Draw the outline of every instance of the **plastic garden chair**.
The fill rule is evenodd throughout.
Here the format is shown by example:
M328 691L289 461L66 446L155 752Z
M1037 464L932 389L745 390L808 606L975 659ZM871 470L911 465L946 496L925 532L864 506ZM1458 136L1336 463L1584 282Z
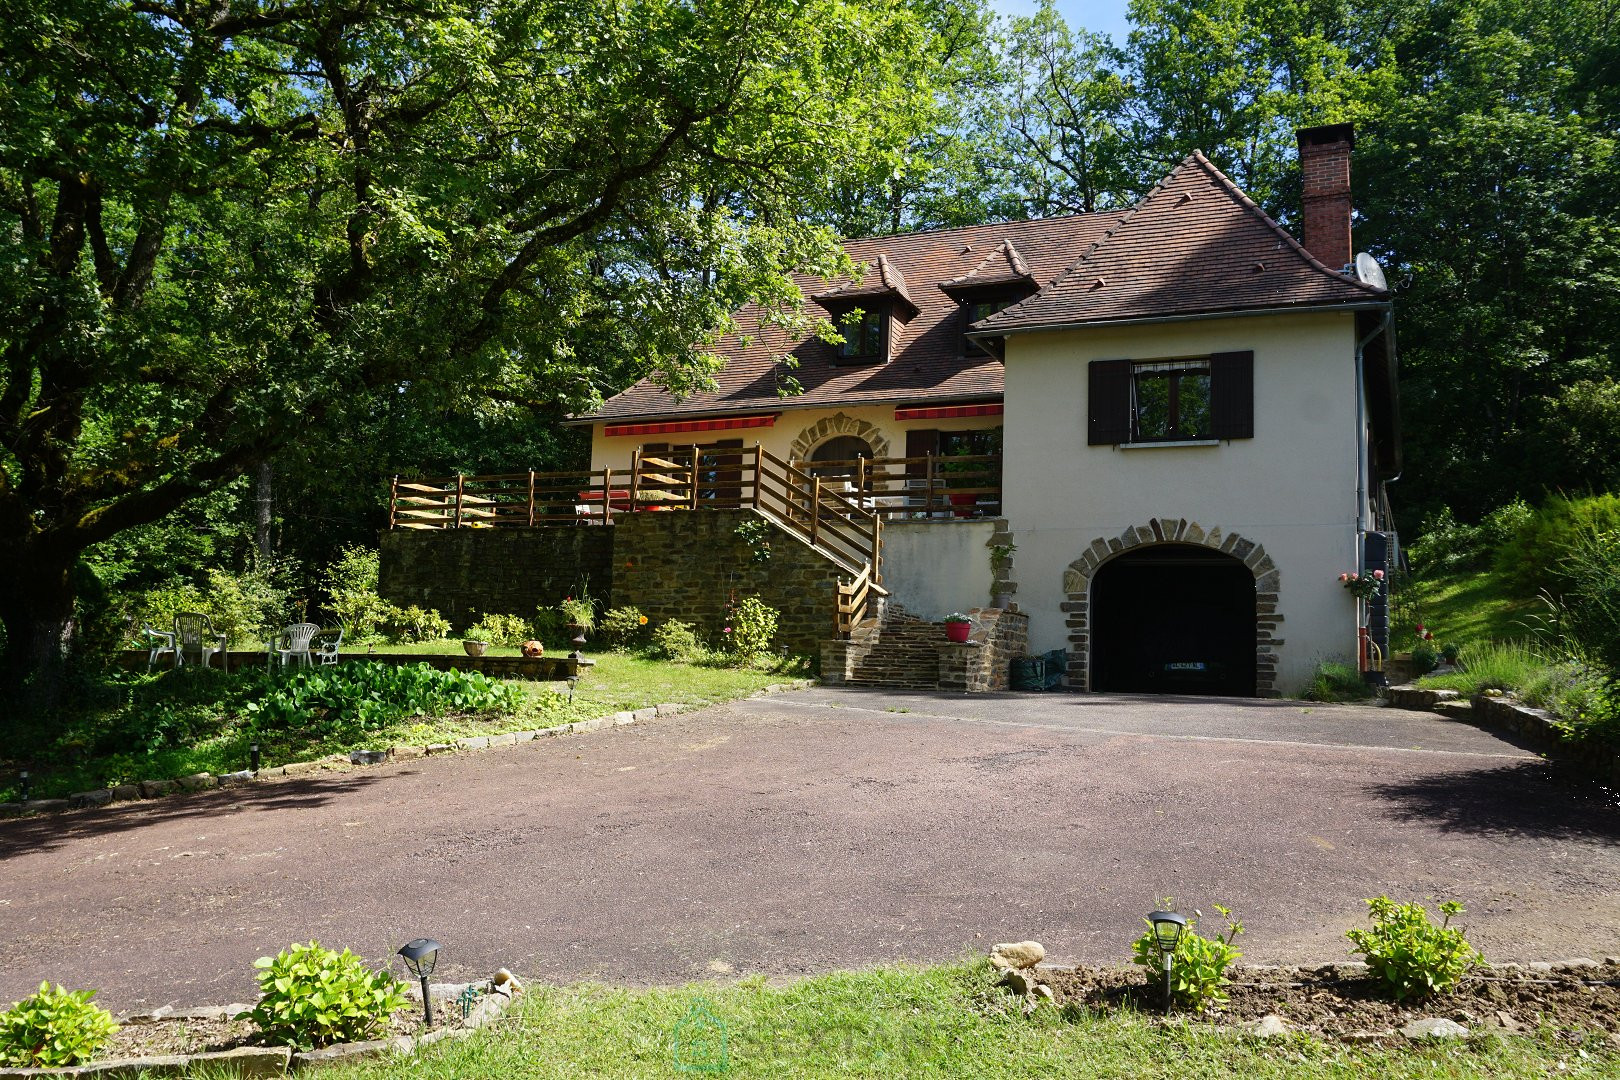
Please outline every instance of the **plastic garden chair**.
M193 613L178 613L174 618L174 634L177 653L176 667L189 662L195 662L206 668L214 655L221 656L221 669L225 670L228 666L227 635L215 631L207 614Z
M335 630L320 631L316 636L316 640L311 652L321 665L331 665L337 663L339 658L339 649L345 632L341 627Z
M292 662L304 667L312 666L311 649L311 641L319 631L318 625L311 623L300 623L287 626L274 644L274 649L283 668Z
M149 653L147 670L149 674L159 658L166 655L173 657L173 665L178 666L180 662L179 654L176 647L176 633L158 630L146 623L143 627L143 635L147 643Z

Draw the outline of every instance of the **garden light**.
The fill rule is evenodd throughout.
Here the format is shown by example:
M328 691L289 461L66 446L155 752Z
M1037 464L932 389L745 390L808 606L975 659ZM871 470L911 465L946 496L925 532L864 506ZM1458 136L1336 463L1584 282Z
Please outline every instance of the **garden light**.
M259 770L260 766L260 746L258 742L253 742L249 744L250 762L250 771L256 774Z
M31 788L30 773L26 770L21 770L18 775L19 789L19 802L28 802L30 798Z
M432 939L420 938L411 941L398 951L408 971L420 980L424 1006L424 1016L426 1024L431 1027L433 1022L429 989L429 977L433 971L442 946Z
M1171 1007L1173 957L1179 942L1187 927L1187 919L1175 912L1157 910L1150 913L1147 918L1152 928L1154 939L1163 960L1164 986L1164 1010L1167 1015Z
M570 704L573 702L575 690L578 680L578 676L570 676L565 679L568 689L568 701Z

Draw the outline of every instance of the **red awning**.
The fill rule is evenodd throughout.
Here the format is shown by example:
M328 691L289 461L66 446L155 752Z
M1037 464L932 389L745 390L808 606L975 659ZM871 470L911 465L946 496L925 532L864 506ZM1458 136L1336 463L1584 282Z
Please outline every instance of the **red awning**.
M760 415L682 421L606 424L602 433L606 436L634 436L756 428L773 426L780 414L764 414Z
M940 419L999 415L1003 414L1003 405L999 403L976 404L924 407L897 407L895 411L895 420L903 420Z

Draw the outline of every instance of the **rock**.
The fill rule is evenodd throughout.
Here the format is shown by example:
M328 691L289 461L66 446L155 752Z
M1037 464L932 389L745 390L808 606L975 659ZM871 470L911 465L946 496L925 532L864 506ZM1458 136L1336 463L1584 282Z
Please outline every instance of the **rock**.
M181 790L178 782L173 780L146 780L139 783L140 793L143 798L155 798Z
M1533 972L1544 973L1549 973L1553 971L1553 966L1551 962L1535 961L1527 965L1529 970Z
M392 1050L392 1039L383 1039L340 1044L294 1054L291 1059L291 1070L298 1071L307 1067L345 1060L380 1057Z
M1032 975L1027 974L1023 971L1015 968L1010 968L1003 971L999 984L1008 987L1013 993L1023 996L1028 996L1036 984Z
M1436 1017L1415 1019L1401 1028L1399 1033L1409 1039L1446 1039L1465 1038L1468 1034L1468 1029L1455 1021Z
M1033 993L1035 997L1049 1002L1054 1000L1054 994L1050 986L1043 984L1039 984L1034 987Z
M191 1063L209 1067L220 1066L222 1074L236 1077L281 1077L287 1073L292 1053L289 1047L273 1047L245 1046L229 1050L196 1054L191 1057Z
M205 772L201 772L180 778L177 782L182 789L189 792L208 790L216 786L216 781L212 774Z
M621 725L627 725L636 722L636 716L633 712L625 711L614 713L611 719L616 726Z
M397 760L417 759L426 755L428 751L426 747L420 746L394 746L391 751L393 757Z
M162 1021L170 1017L174 1012L174 1007L165 1005L151 1010L127 1015L121 1018L119 1022L126 1025L141 1026Z
M217 779L220 787L227 788L243 786L254 781L256 775L250 770L241 770L234 772L219 775Z
M113 791L109 788L71 793L68 798L72 805L79 808L103 806L109 804L113 799Z
M1553 964L1553 970L1566 972L1598 968L1597 962L1589 958L1577 957Z
M1611 966L1620 967L1620 956L1606 956L1603 962L1605 966Z
M320 761L291 762L282 767L283 774L287 776L306 775L320 771L323 767Z
M350 752L348 760L352 765L374 765L386 762L389 755L387 750L358 749Z
M507 733L488 737L488 745L492 747L501 746L515 745L518 740L515 734Z
M1046 954L1043 946L1037 941L1025 941L1014 943L1004 943L995 945L990 954L990 963L999 970L1020 969L1032 968L1043 960Z
M518 979L507 969L503 967L497 970L491 981L496 991L510 995L521 992L522 986Z
M1495 1018L1499 1026L1510 1031L1514 1031L1519 1030L1522 1026L1510 1013L1504 1010L1498 1010L1495 1014Z
M113 801L133 801L142 797L139 785L133 784L122 784L111 787Z
M456 747L463 750L474 750L487 748L490 744L489 737L467 737L456 740Z
M424 748L426 755L433 755L453 752L456 748L453 744L441 743L436 744L429 744Z
M1290 1026L1283 1018L1276 1014L1267 1014L1249 1026L1250 1033L1256 1037L1266 1039L1281 1038L1287 1036L1291 1030Z
M635 710L633 714L637 721L649 721L657 718L657 711L656 707L651 707Z

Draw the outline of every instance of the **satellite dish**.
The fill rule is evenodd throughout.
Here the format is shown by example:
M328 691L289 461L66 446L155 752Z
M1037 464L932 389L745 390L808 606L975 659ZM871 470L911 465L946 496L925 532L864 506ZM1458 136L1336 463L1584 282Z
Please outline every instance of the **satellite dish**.
M1388 287L1385 274L1377 260L1370 254L1366 252L1356 253L1354 266L1356 274L1359 281L1381 291L1387 291Z

